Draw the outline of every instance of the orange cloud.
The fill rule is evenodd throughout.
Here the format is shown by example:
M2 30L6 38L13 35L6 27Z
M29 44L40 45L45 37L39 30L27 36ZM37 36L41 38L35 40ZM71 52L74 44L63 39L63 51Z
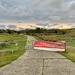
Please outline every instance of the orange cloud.
M59 29L69 29L73 27L66 24L63 24L61 28L60 26Z
M32 22L27 23L0 23L2 25L6 25L6 27L9 25L17 25L17 30L19 27L24 28L30 28L34 29L36 27L44 28L42 27L46 28L50 29L48 28L52 28L56 29L54 28L59 29L68 29L72 28L73 25L68 25L68 23L66 24L61 24L53 26L47 27L49 26L44 26L36 25L36 23L30 23ZM48 24L51 25L53 24Z

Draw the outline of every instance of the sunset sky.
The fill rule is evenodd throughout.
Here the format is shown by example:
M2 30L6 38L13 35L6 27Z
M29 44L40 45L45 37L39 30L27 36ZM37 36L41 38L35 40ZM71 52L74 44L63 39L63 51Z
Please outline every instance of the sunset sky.
M20 30L24 29L29 28L35 29L37 27L49 29L64 29L75 28L75 0L0 0L0 29L11 29Z

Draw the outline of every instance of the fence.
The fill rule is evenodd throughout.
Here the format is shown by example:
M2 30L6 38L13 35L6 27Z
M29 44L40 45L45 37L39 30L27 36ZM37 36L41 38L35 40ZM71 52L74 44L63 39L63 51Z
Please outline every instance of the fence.
M28 40L26 41L26 45L25 49L28 50L33 50L34 48L34 41L36 40Z
M12 54L14 50L19 50L17 51L21 50L25 50L26 41L19 41L17 42L0 42L0 52L11 51L12 51Z
M24 49L29 50L31 49L32 51L34 48L34 40L22 40L24 41L12 42L0 42L0 52L8 51L12 51L12 54L14 50L19 50L17 51L22 50L26 50ZM75 50L75 40L67 40L66 43L66 48L71 48Z
M25 50L34 49L34 40L24 40L22 41L23 40L16 42L0 42L0 52L8 51L12 51L12 54L14 50L19 50L17 51L21 50L23 50L27 49Z

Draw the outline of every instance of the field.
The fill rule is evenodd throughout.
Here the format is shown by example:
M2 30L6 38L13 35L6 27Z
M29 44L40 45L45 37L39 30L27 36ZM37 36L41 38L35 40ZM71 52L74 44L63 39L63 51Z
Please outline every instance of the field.
M23 35L15 34L16 33L12 34L3 33L1 34L0 35L0 52L1 50L0 55L0 67L1 67L12 62L14 60L15 60L25 52L25 46L26 42L24 41L18 41L21 40L26 40L27 38L27 37ZM9 51L4 51L7 50ZM16 46L16 44L17 44L17 45Z
M34 36L36 39L45 41L56 42L66 41L66 52L58 52L61 54L65 56L72 61L75 62L75 29L73 30L66 30L67 33L62 35L63 34L58 34L44 33L35 33L30 36Z

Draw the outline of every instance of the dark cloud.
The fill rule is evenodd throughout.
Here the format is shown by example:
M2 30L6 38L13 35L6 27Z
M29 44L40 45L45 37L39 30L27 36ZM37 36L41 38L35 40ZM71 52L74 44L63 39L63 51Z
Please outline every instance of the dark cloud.
M20 21L18 22L16 23L24 23Z
M49 21L44 21L46 22L42 21L39 21L41 22L36 23L36 25L45 26L49 25Z
M60 25L58 24L53 24L56 25Z
M72 4L70 8L71 12L75 12L75 2L73 3Z
M22 0L0 0L1 1L3 6L5 6L5 5L10 8L14 6L23 5L23 4Z
M59 26L62 28L64 26Z
M8 28L11 29L16 29L18 27L15 25L9 25Z
M62 2L63 4L62 0L53 0L49 3L49 7L50 6L55 9L59 9L62 8Z
M69 24L67 25L71 25L73 24Z
M48 27L56 26L60 24L51 24L53 25L48 25Z
M37 28L39 26L28 25L32 28Z
M0 25L0 29L5 29L5 25Z
M27 8L28 7L23 6L19 6L14 9L13 10L11 16L28 16L32 14L34 12L32 10Z
M19 30L25 30L25 28L19 27Z
M0 28L5 28L5 25L0 25Z
M2 13L6 11L6 10L5 6L2 6L1 0L0 2L0 13Z

